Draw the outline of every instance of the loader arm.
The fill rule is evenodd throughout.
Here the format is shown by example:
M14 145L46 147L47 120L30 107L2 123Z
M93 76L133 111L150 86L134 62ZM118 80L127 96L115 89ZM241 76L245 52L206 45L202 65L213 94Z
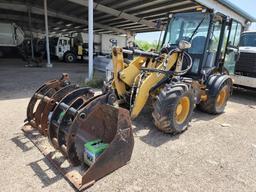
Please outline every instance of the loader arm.
M151 73L150 75L146 77L146 78L142 83L137 94L135 98L135 100L131 113L131 118L133 119L137 117L145 105L149 96L150 89L159 82L165 77L165 75L161 73ZM163 63L158 66L157 69L162 70L169 71L173 66L176 62L178 58L178 53L174 52L174 53L170 55L168 59L167 66L165 67L164 68Z
M113 48L112 53L113 71L114 75L114 79L113 84L117 92L118 96L122 96L121 97L125 95L127 91L126 90L126 85L130 87L131 87L136 77L140 72L140 69L145 62L147 58L145 57L140 56L136 58L126 67L124 62L122 48Z
M141 69L143 65L149 57L145 56L139 56L136 58L126 67L124 63L123 56L122 48L113 48L112 55L114 76L113 85L115 88L119 97L124 96L127 92L126 88L128 87L132 88L134 81L138 80L137 76L141 73ZM135 101L131 113L131 118L133 119L137 117L145 105L149 96L150 89L159 82L166 76L161 73L150 73L143 81L135 98ZM178 58L178 52L173 52L167 59L167 65L164 67L162 62L154 62L150 61L148 66L145 68L156 68L154 69L169 71L173 66L176 62ZM137 83L139 82L134 82Z

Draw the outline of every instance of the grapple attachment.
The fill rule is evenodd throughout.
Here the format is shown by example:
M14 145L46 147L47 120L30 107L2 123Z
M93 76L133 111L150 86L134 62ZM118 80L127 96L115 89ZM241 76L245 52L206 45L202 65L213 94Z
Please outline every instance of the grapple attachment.
M71 84L66 73L60 80L55 80L49 81L39 88L30 100L27 111L27 123L23 129L25 133L29 134L32 127L41 134L48 137L48 139L53 148L47 152L45 146L38 146L41 142L35 142L36 139L33 140L33 134L28 137L38 148L75 187L79 190L89 187L96 181L124 165L130 160L133 151L134 141L129 111L123 108L115 107L116 95L112 89L107 89L103 94L95 96L91 88L87 87L80 88ZM59 151L61 156L64 156L63 161L56 160L53 153ZM67 159L70 164L64 169L62 165ZM80 169L74 168L74 166L79 166Z

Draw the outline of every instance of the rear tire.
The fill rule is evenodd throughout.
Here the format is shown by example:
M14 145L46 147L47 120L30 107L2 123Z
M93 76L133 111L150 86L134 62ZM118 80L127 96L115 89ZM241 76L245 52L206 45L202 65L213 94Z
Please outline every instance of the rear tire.
M231 88L227 81L226 82L222 84L222 85L215 96L209 96L208 94L208 99L205 101L201 101L199 104L199 109L204 112L206 112L212 114L218 114L223 113L228 100L230 96L230 92Z
M152 114L154 121L155 126L160 130L166 133L175 134L181 133L187 129L188 125L192 118L192 114L194 109L195 104L194 95L191 87L185 84L173 85L168 84L162 89L160 93L157 97L155 104L153 106L154 109Z
M76 61L76 55L74 53L70 52L69 52L65 54L64 57L64 61L67 63L75 63Z

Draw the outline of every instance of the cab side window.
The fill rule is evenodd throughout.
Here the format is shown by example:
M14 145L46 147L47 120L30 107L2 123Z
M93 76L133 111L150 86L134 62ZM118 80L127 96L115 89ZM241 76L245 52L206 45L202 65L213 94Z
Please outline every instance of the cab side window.
M224 65L225 69L230 73L228 74L234 74L235 70L235 67L239 53L238 49L240 38L241 33L242 29L242 25L236 21L232 19L232 23L230 27L230 34L229 36L227 45L225 55Z
M63 40L63 45L67 45L68 41L67 43L67 40Z
M233 21L231 27L230 35L229 39L228 46L238 47L241 34L242 27L241 24L235 21Z

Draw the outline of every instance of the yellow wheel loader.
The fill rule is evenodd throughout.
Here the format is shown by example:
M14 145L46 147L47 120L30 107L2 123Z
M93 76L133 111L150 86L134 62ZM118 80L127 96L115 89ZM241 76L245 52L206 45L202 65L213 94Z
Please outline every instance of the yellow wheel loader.
M195 12L177 13L170 17L165 33L161 50L157 53L138 50L126 50L115 46L112 51L113 69L113 79L105 83L102 94L95 96L90 88L80 88L67 84L72 88L53 89L47 86L40 90L34 95L39 95L41 109L36 111L44 111L44 117L48 116L48 127L41 127L55 149L61 152L66 159L74 166L82 166L80 177L68 174L68 179L79 189L86 187L130 161L134 143L131 125L131 119L135 119L146 105L151 101L153 106L152 121L158 129L166 133L177 134L185 131L192 117L193 110L197 106L203 111L213 114L218 114L223 112L232 90L232 80L225 69L230 67L236 56L235 52L231 54L234 49L230 49L232 42L239 41L239 28L241 31L241 24L225 15L208 10ZM124 62L124 54L134 56L133 60ZM50 102L52 106L44 110L45 102ZM34 119L32 111L28 120ZM56 97L63 94L63 98ZM32 127L35 124L28 122ZM34 105L29 107L34 110ZM41 117L38 112L37 116Z
M132 119L137 117L146 104L150 97L153 102L153 113L152 111L153 122L158 129L164 132L173 134L180 133L186 129L192 117L193 111L196 105L203 111L213 114L218 114L223 112L232 89L232 79L227 75L225 66L231 63L226 58L230 53L227 48L231 38L237 38L231 35L242 27L235 27L241 25L236 21L217 13L205 12L190 12L188 13L178 13L172 16L166 29L163 45L160 53L146 52L138 50L126 50L119 48L114 48L112 53L114 69L113 74L113 80L110 85L114 90L120 103L125 103L131 114ZM123 53L138 56L128 64L124 63Z

